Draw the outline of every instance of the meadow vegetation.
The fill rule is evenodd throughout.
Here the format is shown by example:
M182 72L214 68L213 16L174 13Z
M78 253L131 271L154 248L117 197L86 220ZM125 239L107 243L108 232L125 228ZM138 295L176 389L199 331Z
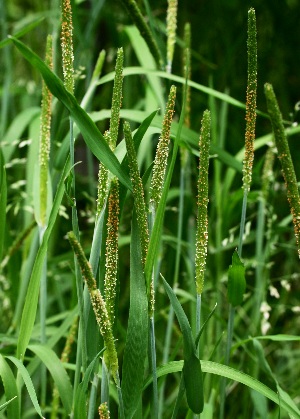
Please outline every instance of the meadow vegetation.
M193 27L196 18L189 5L173 0L157 2L123 0L119 2L54 0L45 5L33 4L24 18L19 3L1 1L1 30L0 215L0 418L9 418L193 418L300 418L299 329L300 204L297 179L299 171L297 139L300 131L297 121L299 104L291 103L279 82L285 73L281 67L276 74L264 65L267 34L272 34L272 21L266 7L250 7L237 14L241 35L235 44L226 25L217 14L215 24L229 49L222 65L218 61L220 50L216 47L204 16L197 13L198 27L203 20L203 33ZM280 57L280 48L274 43L271 57ZM293 0L281 7L295 10ZM294 87L296 75L289 75ZM239 6L229 1L233 10Z

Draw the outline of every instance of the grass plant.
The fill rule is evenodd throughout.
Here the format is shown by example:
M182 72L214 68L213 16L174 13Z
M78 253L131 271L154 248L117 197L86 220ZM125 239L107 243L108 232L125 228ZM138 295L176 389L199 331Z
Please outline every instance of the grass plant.
M215 64L199 54L192 20L185 24L181 2L170 0L158 8L148 1L123 0L112 6L105 2L53 2L49 11L44 4L34 4L35 15L19 22L11 29L9 18L14 13L0 0L2 31L0 50L5 70L1 76L0 221L0 418L50 417L55 418L200 418L229 417L300 418L299 399L299 229L300 209L297 176L299 169L295 140L300 132L298 124L283 118L271 83L264 84L266 103L260 101L260 81L264 81L263 71L257 77L261 23L260 12L248 11L248 42L238 48L245 51L243 83L247 103L238 100L233 86L220 87ZM104 15L109 39L99 46L98 23ZM200 82L197 74L201 65L209 75ZM26 89L11 82L23 78ZM246 38L247 16L245 12L243 32ZM246 133L241 129L246 111ZM277 153L284 179L278 170ZM36 33L44 33L38 37L27 36ZM46 60L40 58L46 48Z

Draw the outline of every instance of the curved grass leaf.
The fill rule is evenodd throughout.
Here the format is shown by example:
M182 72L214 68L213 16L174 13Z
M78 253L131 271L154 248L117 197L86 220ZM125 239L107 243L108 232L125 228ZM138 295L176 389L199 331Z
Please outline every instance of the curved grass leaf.
M45 20L45 16L43 16L35 19L27 24L21 29L14 33L13 35L15 38L19 38L29 32L36 27L42 22ZM10 43L11 42L10 39L3 39L0 43L0 49L4 47Z
M137 223L135 215L133 215L130 255L130 305L127 332L126 343L123 360L122 381L122 392L126 419L132 418L138 406L142 393L145 362L147 357L148 337L148 302L144 275L143 270L141 249Z
M34 387L30 376L27 370L21 361L20 361L16 358L12 356L7 356L6 358L10 360L17 367L18 371L21 375L26 387L31 400L35 409L39 416L43 418L42 412L40 407L38 401Z
M11 402L7 405L7 417L12 419L20 417L20 409L17 385L16 384L16 380L13 373L11 369L2 355L0 353L0 375L2 379L6 400Z
M196 353L196 348L191 329L187 317L174 292L165 279L162 276L163 284L178 320L183 335L184 351L184 359L183 372L187 401L190 408L194 413L201 413L203 409L204 405L203 385L201 365Z
M191 80L186 81L189 86L206 94L215 97L220 100L228 103L238 108L245 109L246 107L244 103L237 100L225 93L223 93L209 87L202 85ZM126 67L123 74L125 78L125 76L138 75L151 75L156 76L167 79L171 81L176 82L181 84L185 84L185 78L161 71L156 71L140 67ZM114 79L114 71L104 76L99 80L99 84L103 84L110 81ZM266 118L269 118L267 114L263 112L257 110L257 114Z
M60 360L57 356L53 350L46 346L40 345L30 345L28 348L38 356L49 371L54 381L57 388L64 407L68 415L71 413L72 405L72 400L73 390L70 381L69 377Z
M228 366L209 361L205 361L201 360L201 365L203 373L209 373L221 376L243 384L261 394L278 405L291 415L294 418L300 419L300 413L284 399L280 399L276 393L264 384L252 377L246 374ZM156 369L158 378L169 374L182 371L183 367L184 361L172 361ZM152 377L150 374L144 384L144 390L152 383Z
M67 159L56 193L51 211L47 228L45 231L42 242L36 257L31 276L26 296L24 308L22 314L20 329L17 348L17 358L23 359L25 354L26 349L30 339L35 320L38 302L38 298L40 285L40 280L47 251L47 246L55 222L58 214L59 209L64 193L64 182L69 170L69 159Z
M131 189L131 183L128 175L121 167L119 162L95 124L84 110L80 106L73 95L67 91L62 82L36 54L24 44L15 38L11 37L12 40L21 53L33 66L39 70L44 80L52 94L60 100L69 111L73 119L77 125L87 145L91 151L113 174L117 176L121 183L122 183L129 189Z

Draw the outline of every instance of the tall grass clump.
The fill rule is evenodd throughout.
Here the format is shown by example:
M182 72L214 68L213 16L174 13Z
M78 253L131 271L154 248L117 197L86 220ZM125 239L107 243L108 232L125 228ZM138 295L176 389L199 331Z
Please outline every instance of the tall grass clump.
M199 12L202 5L190 5L171 0L163 3L123 0L112 5L107 2L65 2L33 5L24 20L14 0L11 7L0 1L2 38L0 44L3 68L1 96L0 201L0 378L0 418L50 417L55 418L141 418L288 417L299 418L298 327L299 206L297 144L293 139L300 133L296 110L291 121L283 118L288 102L263 61L264 31L273 27L261 7L247 11L243 5L234 22L227 23L226 8L213 20ZM211 26L221 31L219 51L209 37ZM268 77L272 83L265 84L266 105L258 82ZM232 29L237 23L242 42L233 42ZM246 91L245 103L236 99ZM225 56L226 65L220 65L219 58ZM245 134L242 127L246 112Z

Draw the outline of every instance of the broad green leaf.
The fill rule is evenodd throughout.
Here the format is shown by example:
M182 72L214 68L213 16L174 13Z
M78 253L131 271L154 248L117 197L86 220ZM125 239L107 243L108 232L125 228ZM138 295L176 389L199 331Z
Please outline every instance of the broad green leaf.
M232 257L232 265L230 265L228 272L228 299L230 303L234 307L241 304L243 300L243 296L246 288L245 272L245 268L239 257L238 252L235 250Z
M17 386L16 384L16 380L13 373L11 369L2 355L0 353L0 375L2 379L6 400L11 402L7 406L7 419L16 419L20 417L20 404Z
M30 339L35 320L38 302L38 298L40 286L40 280L47 251L48 242L55 222L58 214L59 209L64 193L64 182L69 170L69 159L67 159L57 190L50 215L48 225L46 230L34 264L30 280L26 296L24 308L22 314L17 350L17 358L23 359L25 354L26 349Z
M121 183L122 183L129 189L131 189L131 183L128 174L123 171L119 162L95 124L89 116L80 106L73 95L67 91L62 82L47 66L37 55L24 44L15 38L11 37L12 40L22 54L33 66L39 70L44 80L52 94L60 100L69 111L73 119L77 125L87 145L91 151L113 174L117 176Z
M6 216L7 191L6 174L5 168L4 165L4 161L2 153L0 148L0 262L2 259L2 255L4 243L5 234Z
M245 385L250 388L258 392L279 405L294 418L300 419L300 415L297 410L282 397L281 401L276 393L268 387L256 379L244 373L222 364L209 361L201 361L202 372L213 374L227 378ZM182 371L184 361L171 361L157 369L157 378L169 374ZM149 376L144 385L144 390L152 383L152 376Z
M35 390L30 376L27 370L21 361L16 358L12 356L7 356L6 358L10 360L17 367L18 371L22 377L23 380L27 389L28 393L33 404L35 409L39 416L43 418L42 412L38 402Z
M162 277L164 287L167 293L177 318L183 335L184 351L184 359L183 372L187 401L190 408L194 413L201 413L204 406L203 386L201 365L196 353L196 348L191 329L187 317L174 292L164 278Z
M64 407L68 416L71 412L72 406L72 401L73 391L68 374L64 368L61 361L57 356L53 350L46 346L42 345L30 345L28 348L38 356L47 368L51 375L54 381L57 388Z
M145 279L143 271L141 249L137 223L135 215L133 213L132 224L132 231L130 253L130 305L126 341L123 360L122 381L122 392L124 404L125 418L132 418L138 406L142 394L145 365L145 361L147 357L148 337L148 303L146 290Z

